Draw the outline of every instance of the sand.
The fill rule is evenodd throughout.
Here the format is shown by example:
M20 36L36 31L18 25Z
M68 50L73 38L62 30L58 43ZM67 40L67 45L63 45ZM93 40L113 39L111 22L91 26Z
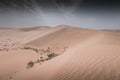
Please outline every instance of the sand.
M46 27L39 27L24 29L0 29L0 80L120 80L120 32L118 29L117 31L113 30L95 30L70 26L64 25L59 25L61 26L53 27L54 28ZM27 68L27 66L28 62L37 60L42 57L45 61L37 63L32 67L31 68ZM48 55L49 53L60 54L52 58L48 59Z

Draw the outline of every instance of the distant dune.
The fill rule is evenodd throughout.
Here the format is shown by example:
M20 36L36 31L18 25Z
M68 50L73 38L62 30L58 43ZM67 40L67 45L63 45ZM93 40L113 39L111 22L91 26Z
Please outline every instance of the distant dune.
M38 25L37 27L25 28L20 28L19 30L25 31L29 31L38 30L49 29L51 27L45 26L41 26L39 27Z
M0 29L0 80L120 80L120 31L118 30L95 30L70 26L64 25L59 25L61 26L53 27L54 28L46 27L40 27L21 29ZM27 68L28 64L29 61L34 61L34 66L30 68Z

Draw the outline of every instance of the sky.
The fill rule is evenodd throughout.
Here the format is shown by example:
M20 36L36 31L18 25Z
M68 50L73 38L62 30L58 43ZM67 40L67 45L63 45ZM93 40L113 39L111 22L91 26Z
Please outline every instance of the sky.
M20 27L45 26L49 26L54 27L58 25L69 25L83 27L87 28L100 29L120 29L120 1L118 0L0 0L0 27L18 27L16 28Z

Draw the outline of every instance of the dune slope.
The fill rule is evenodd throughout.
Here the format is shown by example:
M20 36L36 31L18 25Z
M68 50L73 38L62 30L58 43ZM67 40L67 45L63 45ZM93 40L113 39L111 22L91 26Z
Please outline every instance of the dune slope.
M59 53L64 51L64 49L67 49L77 44L79 44L83 42L83 41L87 39L91 36L97 33L96 32L95 30L91 30L87 29L74 27L64 26L58 26L54 28L53 27L53 32L50 33L34 40L27 43L27 45L29 45L36 46L41 48L45 48L45 49L49 47L50 48L54 51L54 52Z

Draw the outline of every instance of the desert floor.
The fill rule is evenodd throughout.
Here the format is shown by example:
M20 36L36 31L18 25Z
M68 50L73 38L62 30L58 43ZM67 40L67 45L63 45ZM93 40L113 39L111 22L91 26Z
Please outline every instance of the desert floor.
M0 80L120 80L120 31L118 30L95 30L70 26L65 25L61 25L56 27L51 28L46 26L46 27L23 28L0 28Z

